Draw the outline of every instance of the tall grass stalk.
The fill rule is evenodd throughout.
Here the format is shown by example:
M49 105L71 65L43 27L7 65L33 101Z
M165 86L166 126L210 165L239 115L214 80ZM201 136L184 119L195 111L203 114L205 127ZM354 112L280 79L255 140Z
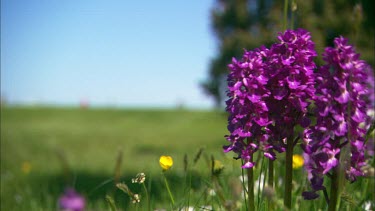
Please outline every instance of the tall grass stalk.
M121 172L121 167L123 158L123 154L122 150L119 150L118 155L116 161L114 172L114 184L116 184L120 182ZM113 192L115 191L116 187L117 186L113 186Z
M111 211L117 211L117 208L114 201L112 197L108 195L107 194L105 198L109 206L110 210Z
M151 207L152 195L150 195L150 194L152 190L151 188L152 186L151 187L152 181L152 174L149 175L148 185L147 183L147 187L148 193L147 191L148 197L148 206L151 211Z
M290 210L292 203L292 188L293 172L292 165L293 147L294 143L293 142L293 137L292 135L288 137L287 142L285 165L285 188L284 203L285 207L289 208Z
M72 185L73 182L71 170L67 159L65 154L63 150L57 150L56 152L62 167L63 171L64 177L66 184L71 185Z
M288 10L288 0L284 0L284 13L283 28L284 32L287 28L287 24L288 20L287 22Z
M215 174L212 178L213 188L214 186L215 191L219 198L221 204L224 208L226 205L226 199L221 186L219 180L219 179Z
M226 207L226 201L225 196L222 189L222 184L220 184L219 177L222 172L223 168L224 167L219 165L222 165L217 163L216 162L213 155L211 155L211 176L212 182L214 189L220 200L221 204L225 207Z
M248 185L248 191L247 189L248 197L248 209L249 211L253 211L255 210L254 193L254 175L253 168L249 168L247 169ZM253 157L251 155L250 162L254 161L253 160Z
M294 29L294 22L295 16L295 12L297 9L297 7L296 0L292 0L291 5L291 18L290 25L290 29Z
M267 183L268 187L271 187L269 188L273 189L274 179L274 161L270 159L268 159L268 179ZM272 209L272 198L268 198L267 200L268 208L271 209Z
M144 189L146 195L147 205L147 210L150 211L151 209L149 196L148 191L146 187L145 183L142 183L142 185Z
M187 153L186 155L185 153L184 158L184 190L183 188L185 198L187 193L187 201L186 206L189 207L190 205L190 198L191 180L191 170L189 165Z
M267 161L269 161L268 164L268 183L267 183L270 188L273 188L274 178L274 163L273 163L274 161L270 159Z
M268 171L264 170L265 164L264 160L264 156L262 156L261 168L260 170L258 182L258 195L257 210L261 210L261 206L263 203L263 198L264 194L260 192L263 191L264 191L266 179L267 177L267 172ZM263 182L262 179L262 173L263 175ZM261 154L260 152L259 154ZM262 185L261 183L262 181Z
M192 176L191 170L189 170L188 177L189 177L188 180L188 185L187 189L188 193L187 202L187 207L191 206L190 205L190 196L191 190L190 192L191 188L191 184Z
M273 189L274 179L274 161L270 159L268 159L268 178L267 182L268 188L269 186L272 190ZM271 209L272 209L272 199L270 198L267 199L268 208Z
M241 168L242 179L243 191L245 203L245 207L247 211L248 209L247 201L246 197L247 199L246 195L247 193L246 190L245 179L244 172L243 168ZM245 165L244 164L243 160L241 160L242 164L241 166Z

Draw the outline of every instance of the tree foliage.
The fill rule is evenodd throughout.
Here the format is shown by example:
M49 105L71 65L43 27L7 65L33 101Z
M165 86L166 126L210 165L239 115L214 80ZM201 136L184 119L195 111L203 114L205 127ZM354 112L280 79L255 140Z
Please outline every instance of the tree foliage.
M268 46L276 39L278 32L283 31L284 1L276 0L216 0L211 12L211 18L212 28L217 39L218 51L216 57L212 59L209 69L208 79L201 84L206 94L214 98L216 106L221 106L226 98L226 76L228 72L227 66L231 61L232 57L239 58L243 53L244 49L252 49L257 48L263 45ZM374 43L375 27L375 6L373 0L307 0L303 1L293 0L289 0L288 16L288 28L303 28L311 32L312 38L316 45L316 50L320 55L323 51L325 46L333 46L332 42L334 38L341 35L349 38L349 41L356 46L357 52L361 52L361 58L365 60L373 67L375 63L374 53L375 41ZM318 65L322 62L317 60Z

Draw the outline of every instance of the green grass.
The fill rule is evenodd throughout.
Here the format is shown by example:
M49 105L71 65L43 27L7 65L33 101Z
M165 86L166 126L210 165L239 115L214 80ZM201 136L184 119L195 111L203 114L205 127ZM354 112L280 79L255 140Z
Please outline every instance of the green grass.
M90 109L86 110L71 108L10 108L4 107L1 112L1 210L7 210L37 208L51 208L56 206L54 201L66 182L75 186L86 194L90 194L93 189L95 194L88 195L89 199L93 195L92 204L97 200L104 201L104 192L100 187L95 190L97 186L113 177L116 161L119 151L123 151L123 158L121 168L121 177L130 178L139 172L144 172L148 175L155 175L156 178L160 177L160 168L158 161L160 155L170 155L175 159L174 172L179 173L183 171L183 158L186 152L191 159L201 147L205 147L205 152L217 156L221 155L221 146L225 144L226 116L217 112L203 111L175 110L144 110ZM72 179L64 179L63 159L67 161ZM29 162L32 168L29 174L22 173L21 167L24 162Z
M239 181L241 161L232 159L234 154L223 154L221 146L227 144L225 139L227 119L225 113L210 111L172 110L156 109L152 110L132 109L96 109L25 107L2 107L1 112L1 210L56 210L58 198L66 186L72 186L86 197L88 204L88 210L109 210L104 198L107 194L113 196L117 207L123 210L135 210L134 205L130 203L129 197L116 188L113 180L119 152L123 152L119 172L120 180L128 184L132 191L142 195L140 210L146 210L145 195L141 186L136 184L131 184L131 179L138 173L142 172L146 174L146 185L149 189L152 208L170 208L169 197L164 185L158 160L161 155L171 155L174 160L174 166L166 173L177 207L211 205L218 206L223 204L219 196L209 196L208 190L219 186L226 200L238 204L240 210L245 210L244 201L241 197L241 185ZM374 177L360 179L355 183L345 185L340 210L357 210L366 201L374 200ZM305 172L301 169L294 170L293 202L295 210L325 210L327 207L322 194L319 200L305 202L300 195L308 186ZM275 210L282 210L283 190L282 180L284 173L284 155L278 155L275 165L276 186L275 191ZM225 167L223 172L217 177L211 176L211 156L221 161ZM255 202L259 210L268 210L266 197L256 193ZM260 172L267 167L267 160L260 159L255 170L255 179L259 179ZM204 146L203 154L197 163L192 164L196 154ZM184 156L188 156L189 171L184 171ZM31 166L30 172L25 172L21 166L28 162ZM300 147L295 147L295 153L301 153ZM327 188L330 180L325 180Z

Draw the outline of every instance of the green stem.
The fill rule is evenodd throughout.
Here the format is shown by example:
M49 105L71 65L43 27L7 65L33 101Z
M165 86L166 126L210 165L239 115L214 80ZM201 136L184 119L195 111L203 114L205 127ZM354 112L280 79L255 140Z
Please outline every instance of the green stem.
M187 208L188 206L189 208L190 202L190 194L191 190L190 192L191 188L191 179L192 175L190 174L192 174L190 168L189 171L189 184L187 192L188 191Z
M268 166L268 175L269 173L268 179L268 183L267 181L268 186L272 189L273 188L274 174L274 161L269 159ZM268 206L269 211L270 210L273 210L272 202L272 198L268 198L267 202Z
M292 0L291 7L292 7L291 10L291 20L290 27L293 31L294 27L294 17L295 11L293 7L295 7L295 0Z
M274 164L273 166L274 162L273 164L274 161L269 159L268 174L269 174L268 181L268 186L271 188L273 188L274 174Z
M266 179L266 173L264 173L263 172L264 162L264 156L262 156L261 168L260 169L258 183L258 192L257 201L258 199L257 205L257 209L259 210L260 208L260 204L262 200L263 202L263 194L261 194L261 187L263 191L264 190L264 184ZM263 175L263 184L261 184L261 179L262 173ZM259 154L261 154L260 152ZM262 185L263 185L262 187L261 185Z
M143 186L144 190L145 190L147 202L148 211L151 211L150 202L150 201L147 189L144 182L143 184L142 182Z
M290 209L291 208L292 200L292 188L293 172L292 166L293 146L293 136L290 136L287 140L286 156L285 173L285 188L284 203L285 207L286 207Z
M330 194L330 198L328 206L328 210L331 211L335 211L337 210L337 206L340 195L340 190L339 192L340 184L339 186L340 180L340 165L339 165L335 167L334 167L332 175L331 184ZM339 155L337 156L340 156L340 152Z
M246 192L246 186L244 180L245 182L244 177L244 173L243 168L241 168L242 178L243 191L244 190L243 192L245 201L245 207L247 211L248 209L247 205ZM240 166L243 166L244 162L243 164L243 160L240 161L242 161L242 165Z
M166 187L172 203L172 205L173 207L175 203L174 200L172 193L171 193L167 179L164 173L163 171L163 174Z
M253 211L255 210L254 193L254 181L253 168L249 168L247 169L248 183L248 209L249 211ZM254 161L253 160L252 156L250 159L250 162Z
M213 176L212 179L214 187L214 188L216 192L219 197L220 201L221 202L224 207L225 205L225 201L226 203L225 197L222 190L221 186L218 180L217 176Z
M284 32L287 28L287 22L288 8L288 0L284 0L284 14L283 27Z

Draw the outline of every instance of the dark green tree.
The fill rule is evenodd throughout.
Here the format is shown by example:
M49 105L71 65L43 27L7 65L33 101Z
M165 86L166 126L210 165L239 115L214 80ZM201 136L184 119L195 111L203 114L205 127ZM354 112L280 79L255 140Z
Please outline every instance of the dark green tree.
M217 40L218 52L215 58L211 62L209 70L208 79L200 84L206 94L210 96L214 99L216 106L221 107L226 97L226 76L228 72L227 66L233 57L240 58L245 49L253 49L264 45L268 47L276 40L277 34L283 30L284 1L276 0L217 0L212 10L211 16L212 28ZM334 38L340 35L349 38L350 43L354 44L364 59L374 67L375 61L374 54L375 10L374 0L307 0L303 1L299 0L289 0L288 16L288 28L304 28L311 32L313 41L316 43L316 49L320 55L326 46L331 46ZM321 55L316 62L321 63Z

